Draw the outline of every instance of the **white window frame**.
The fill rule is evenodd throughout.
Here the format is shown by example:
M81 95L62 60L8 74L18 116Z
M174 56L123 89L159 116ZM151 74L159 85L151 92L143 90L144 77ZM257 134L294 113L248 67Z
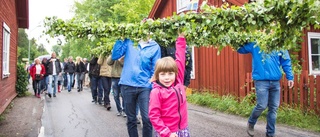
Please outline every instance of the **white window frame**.
M319 70L315 70L311 69L313 68L312 61L312 56L311 52L312 54L311 49L312 51L311 44L311 40L312 38L316 38L320 40L320 33L312 32L308 32L308 55L309 61L308 59L309 63L309 74L312 75L320 75L320 67ZM318 50L319 54L320 52L320 44Z
M178 15L181 11L182 12L186 10L188 5L190 1L191 0L177 0L177 13Z
M176 1L177 3L176 2L177 8L177 14L178 14L184 11L191 10L197 10L198 8L199 0L178 0Z
M195 49L194 48L196 47L192 46L191 57L192 55L191 59L192 57L192 70L190 76L191 74L191 79L195 79L195 55L194 51Z
M9 69L10 61L9 56L10 58L10 32L11 34L9 26L4 22L3 23L3 49L2 53L3 51L2 61L3 65L2 63L2 78L6 78L9 77L10 74Z

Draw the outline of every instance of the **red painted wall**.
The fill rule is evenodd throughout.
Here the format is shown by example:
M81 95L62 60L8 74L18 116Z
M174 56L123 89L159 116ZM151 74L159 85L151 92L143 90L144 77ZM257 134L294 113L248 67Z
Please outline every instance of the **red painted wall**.
M18 23L17 16L16 1L14 0L0 0L0 52L0 77L0 114L2 113L16 95L16 91L15 87L16 83L17 54L17 50L18 28ZM4 22L9 26L11 34L10 35L10 64L9 66L10 76L6 78L2 78L2 64L3 36L3 22Z
M251 72L251 55L241 55L234 51L229 47L222 50L220 55L217 55L217 49L204 47L199 48L195 48L195 79L191 80L190 88L197 90L209 90L213 92L219 93L221 95L231 94L239 96L245 96L246 94L240 87L245 84L245 77L247 72ZM154 15L155 18L162 18L172 16L175 11L176 13L176 0L166 1L162 0L161 3L159 0L155 3L158 3L158 9L152 9L157 11ZM207 4L219 6L223 4L222 0L209 0ZM247 0L240 0L236 1L234 0L230 0L229 3L232 2L236 4L243 3ZM200 0L199 3L202 3L203 0Z

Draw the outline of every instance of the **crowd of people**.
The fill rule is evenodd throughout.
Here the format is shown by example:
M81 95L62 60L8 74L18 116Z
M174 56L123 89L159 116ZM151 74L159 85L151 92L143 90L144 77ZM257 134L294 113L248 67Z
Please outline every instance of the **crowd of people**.
M137 117L139 110L142 120L143 127L142 131L143 137L189 137L190 133L188 125L188 118L186 94L186 89L190 83L190 75L192 68L192 60L183 34L179 34L175 43L166 47L159 46L157 42L151 39L147 40L141 40L136 48L130 39L117 40L110 55L101 54L99 57L92 57L88 63L86 58L77 57L74 63L72 57L66 58L62 64L53 52L50 59L43 59L41 64L40 59L35 59L35 63L30 68L30 75L33 80L33 85L35 96L40 97L41 91L47 90L49 97L56 97L56 91L61 92L62 86L70 93L74 84L74 78L77 82L77 92L83 91L83 84L90 87L92 95L92 102L102 105L109 111L111 108L111 101L109 95L112 90L117 111L117 116L123 116L127 118L127 132L130 137L138 137L137 124ZM254 136L254 126L262 112L268 107L267 126L266 136L275 136L275 125L277 109L279 105L280 88L279 81L282 75L280 67L282 67L289 81L288 85L291 89L293 85L293 78L290 59L288 51L274 51L270 53L261 52L259 47L253 42L246 43L238 49L239 53L244 54L251 53L253 56L253 78L255 82L257 97L257 104L252 113L248 121L247 132L250 136Z
M77 57L75 62L73 62L73 57L71 57L64 59L64 62L61 62L59 58L56 57L56 53L54 51L49 58L42 58L42 61L40 58L36 58L32 64L26 63L26 69L29 73L29 75L32 79L32 83L34 91L34 95L40 99L40 94L46 91L47 97L57 97L57 92L61 92L65 88L69 93L74 86L75 83L77 83L76 87L78 92L83 91L83 84L88 87L90 79L86 73L88 73L87 69L88 63L86 58L82 59L81 57Z

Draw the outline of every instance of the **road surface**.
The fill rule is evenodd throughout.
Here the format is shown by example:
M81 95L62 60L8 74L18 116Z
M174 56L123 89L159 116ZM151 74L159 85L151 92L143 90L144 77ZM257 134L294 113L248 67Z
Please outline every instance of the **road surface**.
M112 107L110 111L108 111L101 105L92 103L91 92L87 87L81 92L77 92L75 88L69 93L65 90L57 94L57 97L50 98L47 96L41 98L45 100L44 111L42 117L42 125L39 137L128 137L126 126L126 118L120 116L116 116L117 111L115 105L112 95L110 95L111 103ZM195 137L249 137L248 136L245 130L246 128L247 118L225 114L211 110L207 108L201 107L195 105L189 104L188 112L189 114L189 128L192 136ZM320 137L320 133L310 132L284 126L278 124L276 134L279 137ZM265 123L260 121L255 125L256 137L265 137ZM139 135L142 136L141 133L142 128L139 124L138 127Z

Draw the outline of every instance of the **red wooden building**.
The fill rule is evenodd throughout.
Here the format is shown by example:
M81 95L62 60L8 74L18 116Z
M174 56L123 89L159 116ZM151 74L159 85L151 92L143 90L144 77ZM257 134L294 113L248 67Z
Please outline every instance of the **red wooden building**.
M201 90L203 89L212 91L223 95L230 94L242 97L251 91L251 86L247 86L253 83L247 80L251 78L250 73L252 70L251 55L241 55L231 49L232 48L227 47L223 49L220 55L217 55L217 49L204 47L193 48L193 53L194 71L192 75L193 78L189 87L196 90ZM298 53L301 64L303 70L303 74L307 77L320 74L320 31L312 28L309 30L305 30L304 42L301 43L301 51ZM156 0L149 14L149 18L157 19L171 16L175 13L180 14L178 13L190 10L195 10L199 11L199 8L203 0ZM224 2L234 5L240 6L249 1L247 0L207 0L209 5L213 5L217 7L221 6ZM320 106L320 81L318 77L318 81L313 84L305 83L309 80L297 81L295 87L299 87L299 85L308 85L318 86L318 92L316 97L318 101L318 106ZM301 91L304 88L300 88Z
M28 0L0 0L0 58L0 115L14 98L17 95L15 85L16 87L17 74L16 69L17 71L17 57L18 35L18 28L28 28L29 24L28 23L29 14L28 11Z

